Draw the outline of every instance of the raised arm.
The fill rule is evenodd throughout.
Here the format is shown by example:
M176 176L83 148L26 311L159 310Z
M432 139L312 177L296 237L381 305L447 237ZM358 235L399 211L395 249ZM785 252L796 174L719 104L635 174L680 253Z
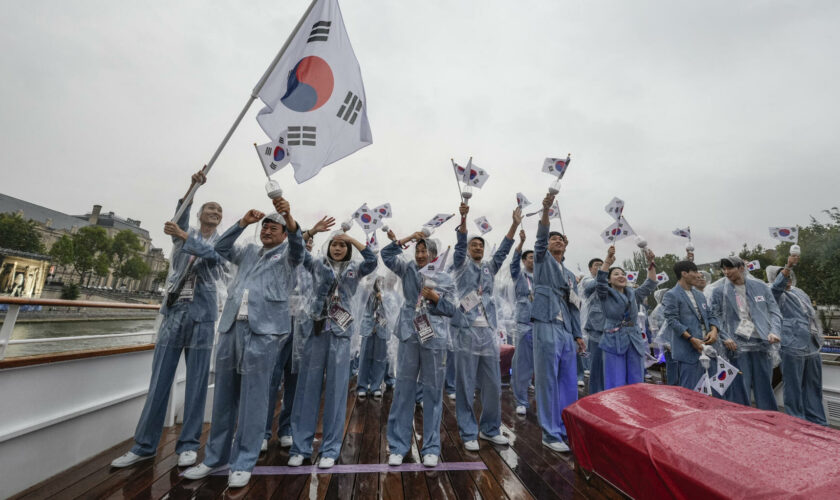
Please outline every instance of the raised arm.
M508 232L493 257L491 266L491 270L494 275L498 272L511 249L513 244L513 238L517 228L521 222L522 217L521 213L521 209L517 207L513 212L512 217L512 223Z
M260 220L266 215L258 210L252 209L247 212L239 221L228 229L215 244L214 248L217 253L234 264L239 264L241 255L237 248L234 247L234 243L247 226Z

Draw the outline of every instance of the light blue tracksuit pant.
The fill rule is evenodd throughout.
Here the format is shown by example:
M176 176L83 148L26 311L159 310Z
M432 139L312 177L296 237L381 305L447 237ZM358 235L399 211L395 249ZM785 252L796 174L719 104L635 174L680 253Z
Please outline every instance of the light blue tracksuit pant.
M283 383L283 403L278 419L278 436L286 436L291 435L291 417L296 389L297 379L297 374L292 372L293 335L288 340L280 351L274 369L269 390L268 412L264 439L270 440L275 406L280 384Z
M323 384L325 383L323 419L322 423L323 435L319 453L322 458L338 459L344 432L349 379L350 375L350 338L345 336L335 336L330 329L317 334L312 334L307 338L301 360L291 421L293 444L290 455L301 455L309 458L312 454L312 444L317 424Z
M198 451L204 416L214 329L214 321L195 323L185 313L176 327L182 329L178 337L189 340L191 336L201 335L209 338L199 347L188 347L180 345L168 345L156 344L153 357L152 373L147 396L134 436L135 444L130 451L140 456L154 455L160 440L171 390L182 349L186 364L186 378L183 426L174 451L179 454L188 451ZM175 315L170 314L164 321L175 319Z
M252 471L259 456L268 410L268 395L272 372L280 350L288 339L289 335L269 335L253 334L246 320L238 320L229 331L220 335L217 349L215 386L211 429L205 452L204 464L211 467L229 465L231 471Z
M786 413L806 420L819 425L828 426L822 400L822 366L820 354L818 353L807 356L791 355L782 350L781 357L781 367L784 380L784 404Z
M440 455L440 430L442 411L442 403L445 369L444 360L446 351L442 349L425 349L413 335L408 340L400 342L398 354L398 370L394 394L387 423L387 436L390 453L406 456L411 449L416 393L418 384L422 384L423 398L423 445L420 451L421 456L429 454Z
M532 325L519 323L518 325L519 332L512 362L512 375L511 386L515 401L518 406L522 406L529 407L528 389L534 374L534 364L533 341Z
M456 384L456 415L461 439L465 442L477 439L479 431L490 437L500 434L501 416L501 382L499 353L482 355L476 353L485 351L485 346L477 347L473 346L469 328L452 327L459 339L459 347L455 350ZM478 422L474 411L473 404L476 388L480 391L482 413ZM493 333L491 329L488 334L491 338L490 342L495 342L492 338Z
M550 443L562 441L566 436L566 430L561 415L563 409L577 400L578 393L576 371L576 348L572 335L561 321L545 322L535 321L533 332L534 362L537 411L539 421L542 428L543 441Z
M361 344L359 372L357 382L357 391L365 390L367 392L371 392L380 390L384 379L387 365L388 348L387 341L373 334L362 338Z

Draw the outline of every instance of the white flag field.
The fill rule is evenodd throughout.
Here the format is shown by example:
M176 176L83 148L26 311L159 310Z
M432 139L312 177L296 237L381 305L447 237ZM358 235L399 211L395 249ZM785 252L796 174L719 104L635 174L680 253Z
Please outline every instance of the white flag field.
M444 271L446 263L451 247L447 247L446 251L441 255L439 255L425 266L419 270L419 274L420 273L427 277L432 278L438 273Z
M466 167L459 165L452 160L453 168L457 177L463 183L474 187L478 189L482 188L483 186L489 178L489 174L484 170L472 163L472 158L470 158Z
M491 231L492 227L485 216L483 216L478 218L474 221L480 232L483 235Z
M602 231L601 236L605 244L613 244L623 239L635 234L634 232L623 216L620 216L617 220L606 229Z
M372 137L367 115L367 103L359 65L348 37L337 0L318 0L304 20L258 94L265 106L257 116L258 123L271 139L276 140L285 134L296 181L301 183L313 177L324 167L372 143Z
M290 156L286 141L285 132L277 140L259 145L255 145L256 150L264 169L266 176L270 177L274 173L286 166L290 161Z
M772 237L778 240L786 242L798 243L798 227L770 227L769 232Z

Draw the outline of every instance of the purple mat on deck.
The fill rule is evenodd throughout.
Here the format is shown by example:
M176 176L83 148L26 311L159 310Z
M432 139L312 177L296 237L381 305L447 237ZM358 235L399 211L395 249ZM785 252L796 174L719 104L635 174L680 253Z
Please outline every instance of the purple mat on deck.
M328 469L319 469L316 465L295 467L283 466L257 466L252 470L252 475L296 475L323 474L343 474L403 472L417 472L486 470L486 465L482 462L441 462L435 467L426 467L420 463L406 463L399 466L390 466L386 464L353 464L337 465ZM215 469L211 475L224 475L228 473L228 467Z

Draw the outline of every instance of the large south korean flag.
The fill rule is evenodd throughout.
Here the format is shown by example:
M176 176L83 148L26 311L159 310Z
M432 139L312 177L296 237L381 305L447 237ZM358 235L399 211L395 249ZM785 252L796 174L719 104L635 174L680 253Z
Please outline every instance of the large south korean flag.
M257 116L258 123L273 141L285 133L297 182L301 183L316 175L322 168L372 143L371 133L366 111L367 104L359 65L349 40L337 0L317 0L297 31L284 54L257 95L266 105Z

